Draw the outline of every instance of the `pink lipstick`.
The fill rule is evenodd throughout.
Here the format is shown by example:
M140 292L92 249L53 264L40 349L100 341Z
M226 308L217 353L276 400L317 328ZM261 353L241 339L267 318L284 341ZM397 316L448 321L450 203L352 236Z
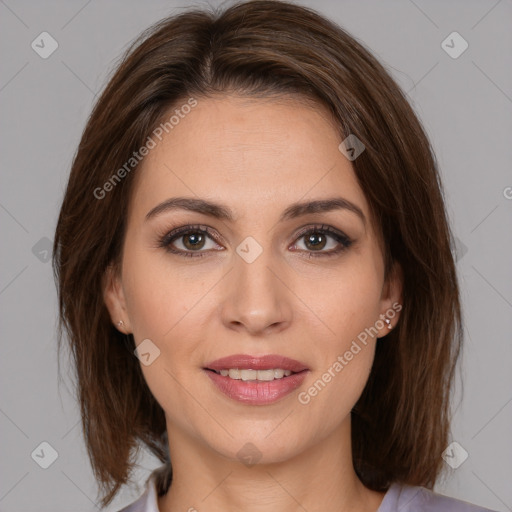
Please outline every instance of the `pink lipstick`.
M309 370L305 364L285 356L277 355L254 356L241 354L236 354L210 362L205 365L204 370L213 383L220 391L231 399L252 405L265 405L273 403L283 398L299 387L303 382Z

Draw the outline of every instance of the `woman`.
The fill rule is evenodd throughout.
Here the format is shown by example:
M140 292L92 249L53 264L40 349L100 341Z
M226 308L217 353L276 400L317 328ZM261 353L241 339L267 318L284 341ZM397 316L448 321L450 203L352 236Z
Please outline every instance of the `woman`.
M141 442L164 463L147 480L145 493L124 511L229 510L387 511L438 510L473 511L485 509L431 492L444 464L442 454L449 442L449 398L461 340L459 293L439 175L428 139L401 91L374 57L342 29L310 10L284 2L255 1L233 5L220 15L195 10L166 19L148 30L131 47L94 108L76 154L56 230L54 256L62 326L66 329L74 358L86 445L105 507L129 479Z

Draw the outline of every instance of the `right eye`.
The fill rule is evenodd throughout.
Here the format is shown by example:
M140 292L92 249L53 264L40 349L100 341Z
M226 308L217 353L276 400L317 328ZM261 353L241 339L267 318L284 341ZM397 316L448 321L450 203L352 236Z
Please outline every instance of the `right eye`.
M160 241L159 245L171 253L187 257L202 257L204 252L210 252L203 250L209 239L213 242L215 237L207 226L184 226L173 230L162 237ZM212 247L205 249L215 250L219 250Z

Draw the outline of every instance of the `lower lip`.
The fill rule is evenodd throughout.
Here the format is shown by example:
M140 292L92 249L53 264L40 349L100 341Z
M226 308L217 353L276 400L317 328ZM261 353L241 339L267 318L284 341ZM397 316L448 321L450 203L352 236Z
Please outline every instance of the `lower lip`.
M252 405L266 405L276 402L292 392L302 384L308 372L307 370L285 377L271 381L249 381L237 380L225 377L210 370L204 370L220 391L230 398L245 403Z

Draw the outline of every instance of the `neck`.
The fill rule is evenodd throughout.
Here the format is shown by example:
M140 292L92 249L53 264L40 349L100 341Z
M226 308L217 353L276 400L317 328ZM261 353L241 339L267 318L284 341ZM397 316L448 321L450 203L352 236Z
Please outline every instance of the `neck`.
M222 510L226 511L263 512L271 511L288 512L304 511L341 512L376 512L385 494L367 489L358 478L353 468L350 438L350 417L339 429L290 459L248 466L237 460L230 459L197 442L178 429L168 425L168 436L172 444L170 454L173 467L173 481L166 496L158 497L159 512Z

